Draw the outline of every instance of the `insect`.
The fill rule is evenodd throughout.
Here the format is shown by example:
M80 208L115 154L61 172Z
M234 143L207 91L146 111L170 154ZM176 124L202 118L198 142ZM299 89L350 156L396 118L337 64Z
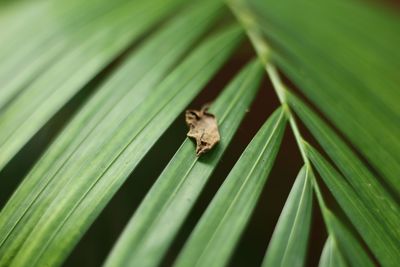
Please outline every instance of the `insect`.
M186 121L187 126L188 124L189 130L187 136L196 140L196 155L199 156L205 153L213 148L220 140L220 136L217 123L216 117L211 113L207 112L209 105L205 105L199 110L187 110L185 115Z

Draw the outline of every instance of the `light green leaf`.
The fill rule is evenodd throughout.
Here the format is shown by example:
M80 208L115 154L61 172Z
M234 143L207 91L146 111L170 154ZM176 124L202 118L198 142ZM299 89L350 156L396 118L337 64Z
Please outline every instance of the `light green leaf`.
M400 138L400 105L398 105L400 94L398 87L400 80L398 73L400 59L397 50L400 39L400 17L381 7L355 0L318 0L312 3L306 0L295 1L285 0L237 0L246 3L250 12L246 15L256 24L259 31L270 46L272 59L302 91L346 136L369 161L389 184L400 194ZM294 10L303 10L295 13Z
M388 229L381 222L361 200L355 191L339 173L314 149L307 144L303 144L306 148L307 154L310 159L327 186L339 204L376 257L383 266L391 266L395 267L399 262L400 248L398 240L400 240L393 229Z
M342 140L310 109L298 98L291 94L287 94L287 98L290 105L299 116L318 141L342 172L349 183L365 205L388 231L396 232L396 236L400 237L400 229L398 225L400 221L400 208L398 204L377 179Z
M128 94L129 98L125 97L115 106L91 129L86 129L89 133L82 144L72 144L73 150L57 168L51 171L52 175L41 180L41 163L34 169L39 171L30 175L31 181L39 181L35 183L27 183L27 187L18 190L28 192L35 187L32 198L23 205L20 213L11 220L1 214L7 225L6 236L2 239L7 242L2 245L5 254L12 257L23 241L24 245L16 259L16 265L40 265L44 262L58 264L67 254L140 160L164 131L228 57L240 40L241 32L238 28L230 28L207 41L196 50L159 85L147 99L146 103L131 105L137 95L133 92ZM203 21L213 9L210 5L202 11L206 17L199 15L198 19L199 27L204 27ZM183 35L194 29L193 24L185 21ZM120 79L132 80L132 73L126 70ZM152 77L150 72L139 84L146 85ZM166 72L159 65L155 74L160 73ZM73 133L75 127L83 127L78 124L70 127ZM13 214L11 205L8 213ZM131 85L122 83L120 87ZM65 144L61 143L60 151ZM130 68L139 66L134 64ZM177 24L182 25L183 20ZM45 168L47 163L43 161Z
M59 109L103 69L130 44L175 7L182 0L172 0L164 1L156 0L145 4L141 2L129 2L110 13L103 19L91 31L85 32L73 41L78 45L64 54L61 58L36 79L8 105L0 114L0 162L0 170L19 150Z
M113 110L113 115L107 120L119 123L122 119L120 115L135 109L154 89L170 69L182 55L211 24L217 13L216 4L200 9L196 8L185 15L178 18L148 40L132 54L115 75L109 80L104 85L82 109L45 154L23 182L1 213L0 220L1 244L5 241L17 222L25 215L43 190L49 185L62 166L68 161L76 150L91 136L92 138L98 124ZM195 26L188 29L187 25L190 21ZM176 37L180 39L179 45L175 41Z
M106 262L105 266L158 266L168 248L179 229L226 149L246 112L257 91L263 68L259 62L252 62L242 70L210 107L210 111L215 115L218 121L221 140L216 148L199 158L195 155L193 141L186 139L147 195L127 226Z
M311 181L309 175L309 167L303 166L296 179L276 226L267 250L262 267L287 266L304 266L306 256L309 233L311 224L312 206L312 190Z
M0 111L5 105L9 104L16 95L28 87L31 82L48 68L59 58L65 53L77 48L89 36L96 32L103 22L120 8L129 8L129 6L123 5L118 1L89 0L84 2L74 0L68 1L44 1L18 1L17 12L6 21L0 22L0 27L6 24L6 29L0 29L3 39L9 41L0 43L0 79L2 82L2 87L0 91ZM136 8L143 8L136 4Z
M284 132L286 121L285 111L281 108L275 111L253 139L235 165L205 212L189 238L177 260L175 266L183 267L186 266L222 266L226 265L249 219L268 176L279 148L280 142Z
M320 261L318 266L321 267L344 267L348 266L345 261L343 257L338 249L336 244L334 240L330 235L325 243L321 256Z

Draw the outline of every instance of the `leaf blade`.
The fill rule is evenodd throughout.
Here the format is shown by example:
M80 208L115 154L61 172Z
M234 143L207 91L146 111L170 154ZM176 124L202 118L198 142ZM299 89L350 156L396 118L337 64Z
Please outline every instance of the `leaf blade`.
M298 175L293 186L280 216L271 239L262 265L263 267L272 266L303 266L305 262L308 239L311 224L312 202L312 190L311 181L309 177L309 173L308 166L303 166Z

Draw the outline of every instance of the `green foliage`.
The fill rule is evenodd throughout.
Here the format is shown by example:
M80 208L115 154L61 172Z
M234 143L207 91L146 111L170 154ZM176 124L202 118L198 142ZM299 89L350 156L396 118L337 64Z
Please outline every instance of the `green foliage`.
M400 175L400 126L399 122L400 112L398 103L400 92L397 88L400 81L398 73L400 59L397 50L400 39L400 19L385 9L357 1L329 0L318 0L312 3L306 0L295 1L285 0L272 0L268 1L254 0L242 1L238 2L248 2L248 8L252 14L259 14L255 18L258 28L270 46L272 59L296 84L299 88L335 125L369 161L389 184L400 194L400 184L397 179Z
M305 166L300 170L279 219L267 250L262 267L275 266L303 266L306 258L307 244L309 232L311 224L312 206L312 188L309 167Z
M186 139L156 182L132 218L105 265L108 266L157 266L172 242L180 227L196 200L226 149L256 93L262 73L262 68L259 62L253 62L243 69L232 82L215 101L210 108L210 112L216 115L219 121L221 140L213 154L204 155L200 160L193 152L193 145L190 140Z
M252 212L274 162L285 129L286 121L285 113L282 109L278 109L271 116L255 136L235 165L203 215L183 249L177 260L175 266L181 267L193 265L196 266L225 266L237 243Z
M400 181L400 117L399 68L400 20L397 13L379 4L354 0L318 0L314 1L264 0L196 1L166 0L108 1L48 0L22 1L1 2L0 5L0 79L0 170L4 168L44 125L76 95L91 86L96 89L63 129L18 187L0 213L0 266L60 266L119 188L172 123L232 56L247 33L258 57L238 72L209 109L217 118L221 135L221 144L200 158L195 156L192 142L186 139L140 204L106 261L105 266L158 266L175 239L209 178L218 165L256 94L265 67L281 105L265 123L243 153L202 216L175 262L177 266L225 266L229 261L262 191L279 149L285 126L288 120L304 162L283 209L265 255L263 266L305 266L312 213L313 190L316 195L328 235L320 260L319 266L374 266L369 250L381 266L399 266L400 262ZM320 189L315 169L339 206L325 202L326 192ZM297 97L281 78L277 68L292 81L304 96ZM318 151L302 136L308 130L322 148ZM300 127L297 119L307 128Z
M306 144L307 154L308 156L340 205L346 214L360 233L375 255L384 266L395 266L398 261L397 259L400 254L400 248L398 242L399 238L395 230L391 228L387 228L385 224L381 222L380 218L373 215L370 208L368 208L368 203L363 203L354 190L336 170L313 148Z
M126 95L101 121L93 124L94 128L82 142L73 145L71 152L64 148L64 142L54 153L66 159L58 167L43 159L30 174L26 181L12 198L0 216L2 236L0 252L2 264L7 264L14 259L18 265L27 264L31 265L52 264L62 261L90 224L133 169L174 119L191 100L230 54L241 38L241 30L234 26L211 38L196 50L158 85L144 103L134 106ZM81 130L74 127L86 127L86 122L83 126L79 120L77 124L71 123L68 130L81 134ZM41 170L47 166L51 168L44 173L50 173L50 176L43 176ZM17 194L21 191L29 192L30 198L26 200L25 193ZM125 111L125 117L120 117L121 109ZM204 9L202 13L208 15L208 9ZM124 75L133 75L125 70ZM131 89L128 83L124 85ZM57 240L64 239L63 243ZM54 157L47 159L53 161ZM130 96L135 98L136 94ZM19 210L15 211L17 205ZM187 20L184 25L188 25Z
M288 94L288 102L310 131L344 175L345 178L365 204L369 206L369 210L374 213L375 217L381 218L381 224L387 224L387 228L399 233L400 229L396 227L398 221L400 221L400 209L399 205L389 192L385 189L379 181L368 169L349 147L337 136L329 126L325 123L310 109L298 98L291 94Z
M34 81L24 81L29 84L23 88L21 92L13 92L20 87L5 88L4 90L12 99L0 113L0 151L0 169L4 166L33 135L71 98L100 71L125 49L137 38L163 17L166 13L172 9L178 0L158 1L151 2L127 2L108 13L103 17L96 17L88 29L74 25L76 29L82 30L70 37L73 47L62 50L62 56L47 68ZM11 69L5 74L8 79L13 79L13 73L19 72L19 68L24 68L17 65L15 69ZM63 34L66 29L62 28L56 34L64 38ZM55 38L44 36L40 42ZM17 64L25 64L29 59L23 58L22 62ZM18 58L12 57L11 61L18 61ZM49 34L46 29L41 29L44 33ZM44 51L52 51L52 46ZM41 57L40 53L34 55L34 57ZM158 4L161 8L153 8ZM7 66L12 64L4 61ZM37 45L43 47L43 42ZM17 35L24 34L16 31ZM57 42L57 46L64 44ZM23 51L30 48L21 48ZM18 51L19 47L13 47ZM21 46L27 43L23 42Z
M344 257L351 266L368 266L372 267L374 264L362 247L359 242L354 236L352 232L331 212L328 209L324 209L324 218L326 223L329 228L329 232L331 233L331 237L336 240L337 247L339 248Z

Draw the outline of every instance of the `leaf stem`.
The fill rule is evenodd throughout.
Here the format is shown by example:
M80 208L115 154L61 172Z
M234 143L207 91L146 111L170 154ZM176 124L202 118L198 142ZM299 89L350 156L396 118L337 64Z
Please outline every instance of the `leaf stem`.
M275 66L267 62L266 70L272 82L275 91L281 103L284 107L288 117L290 125L304 162L306 165L310 165L309 159L306 155L304 144L304 140L300 132L299 128L291 110L287 102L286 95L287 90L285 86L280 78Z
M303 144L303 139L300 132L291 110L287 103L286 92L287 90L278 73L274 65L270 63L269 56L270 58L270 50L269 46L262 36L253 16L246 6L239 0L228 0L227 4L238 19L252 42L259 58L265 67L269 77L271 80L276 94L287 115L303 160L306 165L310 165L309 159L307 158Z
M310 161L307 156L306 151L304 146L306 142L303 138L299 129L298 125L288 104L286 94L288 90L283 81L282 81L276 68L270 61L270 47L262 36L260 31L253 16L247 7L243 4L241 0L227 0L227 4L242 25L254 47L259 58L265 67L267 73L272 83L275 92L286 113L298 147L305 165L311 174L306 178L311 177L311 181L318 200L318 202L324 216L325 218L325 213L328 209L322 195L321 191L313 173Z

